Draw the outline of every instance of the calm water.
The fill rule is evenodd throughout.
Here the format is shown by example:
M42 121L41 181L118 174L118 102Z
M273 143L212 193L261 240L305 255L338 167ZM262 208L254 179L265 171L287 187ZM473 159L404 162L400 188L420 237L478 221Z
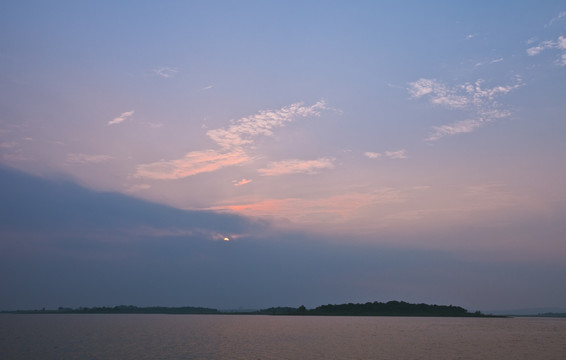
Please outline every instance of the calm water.
M566 319L515 318L505 319L386 317L316 317L201 315L85 315L80 314L62 315L15 315L1 314L0 319L0 359L397 359L566 359Z

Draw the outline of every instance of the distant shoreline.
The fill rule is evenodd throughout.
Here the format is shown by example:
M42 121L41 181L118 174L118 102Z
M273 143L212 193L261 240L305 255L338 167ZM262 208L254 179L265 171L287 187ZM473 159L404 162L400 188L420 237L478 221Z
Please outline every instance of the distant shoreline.
M309 310L303 306L297 308L289 307L275 307L254 311L222 311L213 308L188 306L180 307L163 307L159 306L141 307L130 305L122 305L111 307L87 307L71 308L61 307L55 309L1 311L0 313L19 314L155 314L188 315L192 314L211 315L265 315L288 316L369 316L373 317L380 316L421 317L445 317L504 318L509 316L497 315L487 315L478 311L472 313L459 306L444 305L413 304L400 301L390 301L386 303L378 302L358 304L351 303L334 305L323 305Z

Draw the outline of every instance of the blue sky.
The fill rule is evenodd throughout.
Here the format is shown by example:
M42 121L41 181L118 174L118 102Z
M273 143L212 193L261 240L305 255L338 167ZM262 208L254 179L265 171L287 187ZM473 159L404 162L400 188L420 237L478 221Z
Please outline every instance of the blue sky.
M475 308L566 306L566 293L554 288L565 275L566 247L564 221L566 170L565 166L566 8L561 1L497 3L408 2L272 2L172 1L158 2L8 1L0 6L0 160L7 174L25 173L49 184L60 181L90 193L88 200L75 201L66 193L57 214L34 213L31 191L21 191L20 210L3 205L12 222L2 222L3 247L25 258L27 248L17 242L29 239L30 260L48 268L53 255L69 247L68 265L89 256L87 249L112 249L114 242L154 249L165 259L172 240L192 242L186 251L227 260L227 248L251 268L232 282L242 289L229 294L194 280L189 287L198 287L201 297L192 299L186 290L166 291L154 300L163 304L231 306L274 306L278 297L282 305L405 298L415 301L452 302ZM335 286L318 272L305 279L304 286L251 291L254 278L262 276L265 257L280 265L270 271L281 278L293 267L285 252L317 253L319 248L324 256L300 263L307 268L337 260L342 266L327 268L339 281ZM45 306L147 303L147 296L133 288L116 298L89 302L86 295L67 302L72 289L54 285ZM43 306L32 279L6 276L2 286L14 294L1 307ZM110 224L91 220L109 215L106 208L135 200L157 213L142 220L126 211ZM107 269L124 262L133 269L155 267L157 277L172 278L172 269L154 263L149 250L135 259L125 256ZM189 218L205 213L213 219L204 232L195 222L173 223L158 214L165 205ZM34 227L43 216L63 217L73 213L93 236L81 235L66 221L57 221L47 230ZM394 281L386 282L383 270L364 257L368 253L397 264L389 274ZM12 260L3 271L21 274L29 263ZM98 284L96 255L83 276ZM455 274L474 286L472 292L455 285ZM442 286L422 281L427 268ZM8 197L15 182L7 178L1 193ZM353 264L365 264L363 282ZM208 273L206 268L186 264L188 270ZM491 280L485 268L501 274ZM139 285L134 269L128 281ZM99 205L83 213L91 200ZM48 198L36 192L37 204ZM413 261L429 264L415 270ZM306 301L304 291L315 288ZM247 225L231 226L233 220ZM41 243L42 230L49 233Z

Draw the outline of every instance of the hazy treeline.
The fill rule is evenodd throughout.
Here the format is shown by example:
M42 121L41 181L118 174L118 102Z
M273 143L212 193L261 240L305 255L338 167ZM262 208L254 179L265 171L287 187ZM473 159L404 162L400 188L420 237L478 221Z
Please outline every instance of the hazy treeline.
M351 303L335 305L330 304L319 306L313 309L306 309L303 305L297 308L287 307L279 307L260 310L259 313L277 315L320 315L329 316L333 315L350 316L456 316L460 317L465 316L486 316L479 312L471 313L462 307L449 305L443 305L413 304L401 301L390 301L386 303L376 301L359 304Z
M131 305L118 305L120 306L108 307L82 307L76 308L60 307L55 310L48 310L44 309L40 310L22 311L13 311L10 313L65 313L69 314L76 313L87 314L85 313L100 314L216 314L220 313L217 309L201 307L193 307L189 306L179 307L164 307L160 306L144 307L139 307Z
M297 308L291 307L273 307L256 311L221 311L213 308L185 306L181 307L164 307L160 306L146 307L139 307L131 305L123 305L111 307L88 307L72 308L60 307L56 310L11 311L11 313L55 313L108 314L242 314L265 315L302 315L325 316L435 316L470 317L487 316L479 312L470 313L462 307L450 305L443 305L413 304L401 301L390 301L385 303L376 301L360 304L352 303L333 305L322 305L312 309L307 309L304 305Z

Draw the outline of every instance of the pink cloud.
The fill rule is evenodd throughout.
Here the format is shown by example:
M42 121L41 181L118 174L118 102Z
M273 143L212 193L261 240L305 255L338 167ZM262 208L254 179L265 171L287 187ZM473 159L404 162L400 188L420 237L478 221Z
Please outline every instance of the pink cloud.
M206 150L202 151L196 151L186 154L183 158L175 160L164 160L153 163L138 165L135 177L165 180L171 180L184 178L201 173L214 171L226 166L231 166L240 164L251 160L243 151L223 152L215 150Z
M325 101L320 101L311 106L306 106L301 103L297 103L275 110L264 110L256 114L233 121L229 127L210 130L205 133L221 148L217 150L214 149L190 152L180 159L172 160L164 160L152 163L138 165L135 175L136 177L167 180L179 179L205 172L212 172L223 167L241 164L252 159L247 153L253 144L253 138L260 135L270 136L274 127L280 127L300 117L319 116L321 110L326 109ZM283 167L287 166L286 173L294 172L313 172L318 168L331 167L327 159L318 159L305 164L279 164L277 168L264 170L264 175L276 175L276 172L285 173ZM120 117L131 116L124 113Z
M274 199L268 199L241 204L228 205L214 208L214 210L227 210L249 216L281 218L285 218L299 224L304 223L314 223L330 221L337 221L341 222L351 220L355 213L365 207L375 204L397 203L405 201L399 190L386 188L370 193L351 193L323 198L309 199L294 198Z
M334 168L334 166L331 159L325 158L320 158L316 160L301 160L295 159L269 163L267 168L257 170L262 176L272 176L301 173L313 174L318 173L320 170L325 169Z
M243 178L240 180L235 180L231 181L233 182L234 186L240 186L251 183L253 180Z

